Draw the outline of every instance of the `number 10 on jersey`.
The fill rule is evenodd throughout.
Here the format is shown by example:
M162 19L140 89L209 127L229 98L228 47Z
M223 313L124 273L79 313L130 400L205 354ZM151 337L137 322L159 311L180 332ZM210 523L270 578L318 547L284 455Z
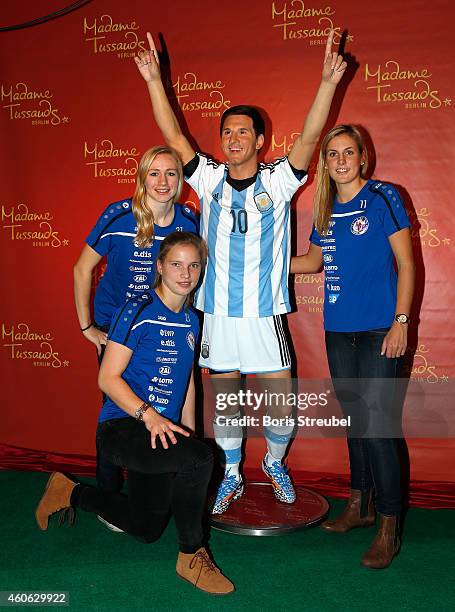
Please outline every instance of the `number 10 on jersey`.
M233 222L232 226L231 233L239 232L241 234L245 234L248 230L248 222L247 211L244 209L231 209L230 213L232 217Z

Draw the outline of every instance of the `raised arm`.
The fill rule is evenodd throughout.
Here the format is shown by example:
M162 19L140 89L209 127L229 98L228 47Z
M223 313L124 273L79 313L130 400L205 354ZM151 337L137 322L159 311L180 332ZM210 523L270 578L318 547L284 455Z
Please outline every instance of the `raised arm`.
M290 274L302 273L305 274L316 273L321 270L323 261L322 256L322 248L312 243L310 243L309 249L305 255L292 257L291 259Z
M147 36L150 47L150 51L141 51L139 55L134 58L139 71L146 82L152 104L153 112L155 120L161 132L166 144L176 150L180 157L184 165L194 158L195 152L187 139L184 135L170 104L162 82L159 64L158 54L151 34L147 32Z
M289 154L289 161L294 168L302 170L307 170L312 156L319 140L320 136L328 117L333 97L335 93L336 87L340 81L346 69L347 65L342 56L332 51L332 47L334 32L332 29L327 40L324 58L321 83L307 116L304 125L300 134L295 140L292 148Z

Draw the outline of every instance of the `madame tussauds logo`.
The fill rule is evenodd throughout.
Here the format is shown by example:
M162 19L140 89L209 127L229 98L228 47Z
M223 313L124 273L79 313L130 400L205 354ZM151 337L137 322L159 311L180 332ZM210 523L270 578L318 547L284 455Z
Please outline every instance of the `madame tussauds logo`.
M10 120L29 121L31 125L48 125L57 126L64 123L68 123L69 118L62 113L55 105L53 99L53 93L48 89L42 90L32 89L24 82L19 82L9 86L1 85L0 95L3 108L5 109Z
M271 16L273 25L281 34L282 40L298 40L307 39L311 45L325 44L331 28L334 30L334 43L338 45L342 32L342 28L335 25L333 17L336 11L332 6L328 5L320 7L312 7L307 5L301 0L292 0L288 2L283 2L273 1L271 5ZM353 40L353 36L351 35L347 37L348 42Z
M104 139L91 144L84 142L84 156L85 164L92 167L93 171L93 178L116 178L118 183L134 183L138 167L138 163L137 159L140 155L139 151L134 147L117 147L110 139Z
M440 374L436 365L430 361L430 351L425 344L418 345L414 356L414 360L411 372L411 379L418 382L427 382L431 383L448 382L449 378L446 374Z
M39 332L32 330L28 324L21 322L8 327L2 322L1 335L2 343L10 359L16 361L27 361L32 363L36 367L48 367L57 368L69 366L69 361L61 359L60 354L54 350L53 345L54 338L51 332Z
M225 94L221 90L227 86L219 79L210 81L200 78L195 72L187 72L182 75L178 75L177 80L173 85L174 93L183 111L187 112L200 111L202 117L218 117L231 105L231 101L225 98Z
M31 243L33 247L47 247L56 248L69 245L69 240L61 238L58 231L54 229L52 222L53 217L50 211L44 211L38 212L30 210L28 206L24 203L21 203L8 209L2 205L1 212L1 221L2 229L6 230L11 241L22 243L27 242Z
M295 279L295 285L301 285L300 289L305 291L305 295L296 295L296 303L299 307L304 306L308 312L322 312L322 308L324 303L324 280L322 275L306 274L296 274Z
M147 48L144 40L138 34L139 27L135 20L127 22L115 21L111 15L104 13L101 17L89 18L85 17L83 23L83 34L86 36L85 41L90 43L94 54L116 53L118 58L127 58L134 57L140 50L145 51Z
M396 60L388 60L383 64L372 65L365 64L364 80L368 84L366 88L375 92L376 103L403 103L406 109L426 108L434 109L451 106L451 99L443 96L433 86L431 82L432 74L428 68L410 68L401 66Z
M417 210L407 210L411 223L411 237L413 241L425 247L433 248L450 246L451 242L451 238L446 236L442 237L439 232L430 219L431 213L425 206Z

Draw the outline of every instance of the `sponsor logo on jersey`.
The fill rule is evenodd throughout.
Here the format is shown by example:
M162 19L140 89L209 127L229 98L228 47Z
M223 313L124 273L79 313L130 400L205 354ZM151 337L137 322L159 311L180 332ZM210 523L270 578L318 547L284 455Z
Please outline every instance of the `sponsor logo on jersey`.
M208 343L204 341L202 344L201 349L201 354L204 359L208 358L209 356L209 345Z
M329 263L333 261L333 256L329 254L325 253L323 257L324 262Z
M189 331L186 337L188 345L193 352L194 350L195 342L195 338L193 332L191 331Z
M329 303L333 303L332 304L336 302L339 296L339 294L329 294L328 299L329 297Z
M171 373L171 368L168 366L163 366L159 368L159 373L163 375L167 375Z
M361 235L367 232L367 231L369 227L369 223L368 219L364 216L363 216L356 218L351 224L351 232L355 235Z
M269 211L273 206L273 202L270 197L266 192L262 192L255 195L254 200L257 208L259 212L263 213Z

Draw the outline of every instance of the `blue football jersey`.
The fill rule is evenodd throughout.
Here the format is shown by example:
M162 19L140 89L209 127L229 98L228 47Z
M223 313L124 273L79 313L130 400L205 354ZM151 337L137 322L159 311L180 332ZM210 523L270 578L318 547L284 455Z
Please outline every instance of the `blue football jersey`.
M175 214L172 223L165 227L154 225L154 240L150 247L140 248L135 245L134 238L137 232L136 223L132 210L132 200L128 199L114 203L108 206L87 238L85 242L100 255L107 257L107 266L96 290L94 304L94 319L98 325L110 325L114 311L128 299L151 289L155 276L155 262L161 243L167 235L175 231L187 231L195 234L199 234L199 219L189 207L179 204L174 204Z
M369 180L354 199L346 203L340 203L335 199L328 232L326 236L320 236L314 227L309 240L322 248L325 280L324 317L324 326L327 331L338 331L342 332L361 331L390 327L394 318L397 294L397 277L394 266L394 257L388 237L394 233L410 226L409 220L399 193L393 185L377 181Z
M155 292L155 291L128 300L114 315L108 339L127 347L133 351L130 362L121 376L140 399L148 402L161 414L174 422L179 422L194 358L194 349L199 333L199 325L196 313L190 308L183 308L178 314L168 309ZM129 416L107 396L99 417L100 422L116 418L124 418Z
M209 254L206 271L202 284L196 296L195 306L204 312L219 316L238 317L265 317L287 312L291 309L288 288L288 280L290 257L290 203L294 194L307 178L306 174L299 180L294 173L286 157L269 164L260 164L255 182L240 192L228 183L228 165L219 163L199 153L197 169L185 179L196 192L200 200L201 216L201 235L207 241Z

